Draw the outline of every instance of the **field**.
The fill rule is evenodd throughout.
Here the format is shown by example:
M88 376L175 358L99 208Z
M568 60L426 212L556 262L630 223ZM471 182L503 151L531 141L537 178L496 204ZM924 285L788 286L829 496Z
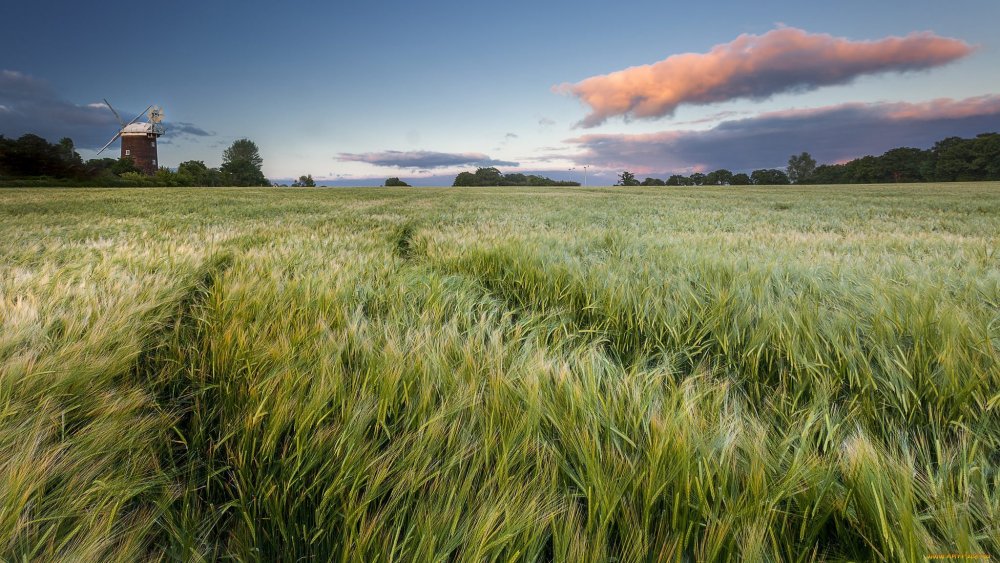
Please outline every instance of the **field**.
M0 560L547 561L920 561L939 554L1000 555L1000 183L938 185L736 188L0 190Z

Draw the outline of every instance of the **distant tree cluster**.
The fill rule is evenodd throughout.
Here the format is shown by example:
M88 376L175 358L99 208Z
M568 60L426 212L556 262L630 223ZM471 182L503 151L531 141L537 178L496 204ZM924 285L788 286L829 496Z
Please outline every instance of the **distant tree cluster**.
M391 178L387 178L384 183L384 187L410 187L409 184L401 180L397 177L393 177Z
M802 183L822 184L975 181L1000 180L1000 133L985 133L970 139L951 137L938 141L929 151L913 148L898 148L890 150L880 156L866 156L842 164L820 165Z
M558 186L563 187L580 186L580 182L564 181L557 181L546 177L535 175L527 175L518 173L504 174L494 167L478 168L475 172L462 172L455 178L453 186L458 187L512 186Z
M694 173L689 176L673 175L666 180L648 177L640 182L633 173L626 171L619 175L616 186L701 186L724 185L788 185L790 181L786 172L776 169L761 169L753 171L750 175L743 173L734 173L724 168L707 173Z
M937 142L931 149L903 148L892 149L880 156L866 156L841 164L819 164L807 151L791 156L785 170L773 169L754 170L751 174L737 173L722 169L707 173L694 173L689 176L673 175L667 179L647 178L640 182L633 173L626 171L619 175L617 186L671 186L828 184L922 182L975 181L1000 180L1000 133L985 133L970 139L951 137Z
M316 187L315 181L310 174L300 176L296 181L292 183L292 187Z
M50 143L43 138L33 134L26 134L17 139L9 139L0 135L0 178L33 178L38 177L84 181L135 170L134 166L120 165L113 159L92 160L85 163L76 151L72 139L64 138L57 143Z
M152 177L144 174L136 167L132 157L92 159L84 162L76 151L72 139L65 138L56 143L50 143L37 135L27 134L15 140L0 136L0 184L35 185L79 185L164 186L168 187L195 186L270 186L261 169L263 160L255 143L247 139L236 140L224 153L222 168L208 168L203 161L183 161L175 171L160 167Z

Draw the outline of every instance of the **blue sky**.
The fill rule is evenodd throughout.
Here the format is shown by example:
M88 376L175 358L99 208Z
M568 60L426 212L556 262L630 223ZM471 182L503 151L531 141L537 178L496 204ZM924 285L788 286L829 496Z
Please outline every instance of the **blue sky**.
M926 145L931 139L1000 129L999 3L994 0L842 2L617 2L584 0L569 2L384 2L376 3L179 1L139 9L135 3L17 2L4 8L0 36L0 134L14 136L30 130L51 138L72 136L86 159L116 131L112 115L94 105L106 97L124 113L137 113L153 102L164 107L171 133L160 149L160 163L170 166L191 158L218 166L223 149L236 138L249 137L260 145L267 177L278 179L306 174L339 183L370 184L392 175L422 183L437 183L477 163L504 162L503 170L543 171L561 177L576 175L566 169L588 163L605 183L624 165L651 176L725 166L737 170L781 165L797 146L836 161L904 144ZM750 96L726 96L726 92L760 82L765 75L738 73L707 93L679 93L676 107L654 109L651 115L597 106L619 82L613 74L687 53L706 55L717 46L735 46L744 34L756 37L758 51L780 39L775 30L794 30L804 37L851 47L925 31L931 53L915 63L898 59L922 45L906 45L875 69L819 58L780 43L788 54L770 61L778 66L795 57L795 72L775 78L788 84L776 90L758 85ZM621 96L653 96L683 80L700 80L700 71L681 77L670 62L659 67L660 76ZM933 53L945 42L961 42L968 50L939 60ZM829 80L818 69L844 66L845 76ZM596 127L578 126L589 115L608 110ZM848 112L853 128L830 128ZM952 105L926 104L945 97ZM765 125L772 135L757 136Z

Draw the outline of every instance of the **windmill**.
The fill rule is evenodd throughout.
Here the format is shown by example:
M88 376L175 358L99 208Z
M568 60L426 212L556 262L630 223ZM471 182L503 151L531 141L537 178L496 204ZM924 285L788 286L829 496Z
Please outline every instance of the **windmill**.
M158 168L157 155L157 138L166 131L161 124L165 116L163 111L160 107L153 105L148 106L144 111L127 123L123 121L118 113L105 98L104 102L113 113L120 123L120 127L118 131L112 138L97 154L101 154L105 150L117 139L121 137L121 157L132 157L136 167L148 175L154 174ZM138 122L144 115L148 120L144 122Z

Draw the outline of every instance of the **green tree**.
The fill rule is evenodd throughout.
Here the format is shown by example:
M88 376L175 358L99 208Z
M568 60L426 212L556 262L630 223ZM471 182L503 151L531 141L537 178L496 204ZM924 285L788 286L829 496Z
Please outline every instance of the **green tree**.
M915 182L921 180L925 161L929 159L931 153L915 148L897 148L888 151L879 158L879 163L881 170L882 181L895 182Z
M945 139L936 143L932 151L934 179L942 181L1000 180L1000 133L983 133L972 139L963 139L955 137Z
M460 172L456 177L453 183L453 187L469 187L476 186L476 177L473 173L469 172Z
M869 155L864 157L850 161L845 166L845 172L844 177L847 183L873 183L881 181L882 175L880 163L878 158Z
M803 152L798 155L794 155L789 158L786 170L788 178L791 182L798 184L808 182L816 168L817 163L813 157L807 152Z
M110 178L114 176L112 170L117 162L117 159L111 158L101 158L99 159L91 159L86 162L84 166L85 167L84 176L91 178Z
M666 186L685 186L690 185L690 179L682 175L671 175L666 182Z
M655 178L647 177L641 183L642 186L665 186L666 184L664 180Z
M64 174L78 176L82 173L84 167L82 159L75 149L72 139L67 137L61 139L58 144L59 155L65 166Z
M214 185L211 181L211 175L209 169L203 161L185 161L178 165L177 173L184 185L191 186L210 186Z
M248 139L244 138L234 141L231 146L224 151L221 171L230 184L236 186L269 186L270 184L263 174L261 170L263 160L255 143Z
M785 172L777 169L759 169L753 171L750 176L752 182L756 185L786 185L790 183L788 176Z
M700 186L705 184L706 179L706 175L697 171L696 173L690 174L689 179L691 183L690 185Z
M705 176L705 185L722 185L731 184L733 174L731 171L724 169L720 169L709 173Z
M733 175L729 183L732 185L750 185L752 182L750 178L747 174L743 173L738 173Z
M475 178L475 186L500 186L503 179L503 174L495 167L478 168L474 174Z
M842 164L827 165L825 164L817 167L812 176L811 182L817 184L835 184L846 183L845 177L846 167Z
M124 156L117 160L111 169L112 173L120 177L131 172L138 173L143 172L137 168L132 157L130 156Z
M160 167L154 174L152 181L156 186L169 187L188 186L187 178L178 172L174 172L164 167Z
M74 149L72 141L66 137L56 144L51 144L42 137L32 134L25 134L15 140L0 137L0 175L19 177L46 176L54 178L74 178L82 175L85 171L82 161Z
M636 179L634 174L629 171L623 171L619 176L618 182L614 185L619 186L637 186L641 183Z
M310 174L300 176L297 181L292 184L292 187L314 187L316 186L315 182Z
M384 186L389 187L410 187L409 184L401 180L397 177L393 177L385 180Z
M1000 134L996 133L985 133L979 135L972 141L973 145L973 160L972 165L980 179L987 180L996 180L1000 179Z
M531 181L525 174L519 173L511 173L509 174L505 174L502 179L502 185L509 186L529 186Z

